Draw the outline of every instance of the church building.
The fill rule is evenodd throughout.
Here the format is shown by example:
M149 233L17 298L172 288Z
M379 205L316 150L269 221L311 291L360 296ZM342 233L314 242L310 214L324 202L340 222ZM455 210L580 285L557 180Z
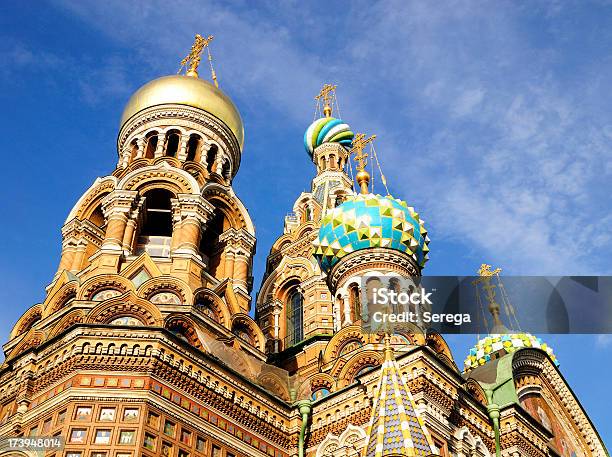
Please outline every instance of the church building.
M495 457L603 457L608 455L601 438L562 375L552 350L539 338L525 333L493 334L479 340L459 366L442 335L431 331L365 333L362 324L362 277L420 277L429 256L429 236L421 214L398 196L373 194L367 163L380 167L370 136L354 133L347 122L338 118L334 86L325 85L318 97L319 116L305 131L304 142L312 177L310 191L299 194L284 221L284 229L268 253L263 281L254 291L252 271L257 235L248 211L231 185L240 167L245 135L239 109L219 87L213 70L211 82L198 76L201 53L208 52L212 37L197 36L192 50L182 63L186 72L149 81L132 94L123 111L117 138L117 166L109 175L96 179L75 204L61 229L62 247L58 267L41 303L26 305L3 347L5 359L0 367L0 437L62 437L64 447L39 453L23 449L6 455L61 457L372 457L394 456ZM387 186L381 170L376 186Z

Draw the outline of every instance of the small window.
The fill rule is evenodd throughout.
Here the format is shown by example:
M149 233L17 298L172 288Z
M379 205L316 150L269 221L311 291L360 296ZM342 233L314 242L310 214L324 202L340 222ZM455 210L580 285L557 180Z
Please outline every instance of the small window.
M95 445L96 444L110 444L111 430L109 429L97 429L96 432L94 440Z
M82 456L82 452L80 451L67 451L65 455L65 457L80 457Z
M174 437L175 433L176 425L172 422L168 420L166 420L164 424L164 428L163 433L169 436L170 436Z
M161 452L163 457L170 457L172 454L172 449L173 447L171 443L164 441L163 440L161 448Z
M199 436L198 435L196 442L196 450L199 451L204 451L206 443L206 440L203 438Z
M56 422L56 425L60 425L64 423L66 418L67 410L63 410L58 413L58 414Z
M104 451L92 451L90 455L90 457L107 457L108 453Z
M191 440L192 434L190 431L183 429L181 429L181 434L180 439L181 443L189 445L191 444Z
M147 425L156 429L159 427L159 415L156 413L152 412L148 412L147 419Z
M212 448L212 457L221 457L221 448L215 445L213 445Z
M143 448L150 450L155 450L156 443L156 439L157 439L154 435L147 433L145 433L143 444Z
M100 409L100 413L99 420L102 421L114 421L115 419L116 409L114 408L102 408Z
M50 418L49 418L43 422L42 433L44 436L48 436L48 435L51 430L52 423L52 419Z
M31 426L28 436L31 437L37 437L38 435L38 426L33 426L32 428Z
M83 428L76 428L71 431L69 438L69 442L71 443L75 443L84 444L85 442L87 430Z
M80 421L87 421L91 419L92 409L92 407L86 406L80 406L76 408L75 416L75 420Z
M189 457L190 455L188 451L181 449L179 449L178 453L178 457Z
M132 457L132 453L128 452L117 452L115 455L115 457Z
M123 421L130 422L135 421L138 419L139 413L139 409L137 408L125 408L123 412Z
M118 444L125 445L134 444L135 440L135 431L133 430L121 430L119 436L119 440Z

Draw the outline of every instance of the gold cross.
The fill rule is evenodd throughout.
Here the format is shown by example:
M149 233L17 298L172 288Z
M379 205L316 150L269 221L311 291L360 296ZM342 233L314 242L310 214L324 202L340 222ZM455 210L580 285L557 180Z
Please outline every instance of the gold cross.
M186 73L187 76L193 76L197 78L198 74L197 70L201 60L201 54L204 48L208 46L210 42L215 38L212 34L205 38L199 34L195 34L195 40L192 46L189 54L181 61L180 65L179 72L190 62L189 68Z
M366 145L372 142L376 137L376 135L371 135L368 139L364 133L359 133L354 136L352 143L352 147L350 151L351 154L354 154L354 159L358 164L357 169L360 171L364 171L367 165L366 160L368 158L368 154L362 151Z
M324 84L319 94L315 96L315 99L319 101L323 99L324 106L323 111L326 117L331 117L332 112L332 108L330 103L335 95L335 90L337 87L337 85L328 84Z
M481 277L490 277L494 275L496 275L501 272L501 268L496 268L495 270L491 271L491 265L486 264L482 264L480 268L477 273Z

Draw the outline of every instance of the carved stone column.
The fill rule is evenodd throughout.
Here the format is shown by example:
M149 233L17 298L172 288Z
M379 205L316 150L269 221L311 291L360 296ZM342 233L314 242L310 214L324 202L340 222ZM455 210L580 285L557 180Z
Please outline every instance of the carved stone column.
M182 163L186 160L187 156L187 146L189 139L189 135L184 135L184 133L181 137L178 154L177 155L178 161L179 159Z
M155 158L161 157L163 156L163 152L165 145L165 135L158 133L157 136L157 140L156 149L154 155Z
M199 195L185 194L179 194L177 199L173 200L173 217L174 227L172 243L172 255L185 255L194 256L200 259L199 250L199 245L203 227L213 214L214 206Z
M123 239L129 213L132 209L137 197L137 191L115 190L105 197L102 203L102 209L106 219L107 223L105 238L102 246L102 250L111 251L122 251Z
M122 247L125 254L127 255L131 254L133 249L136 230L141 210L144 204L144 199L140 198L138 203L135 207L128 215L122 243Z
M140 158L144 157L145 145L145 141L146 141L144 137L141 137L137 139L137 153L135 157L136 158Z
M244 229L239 230L229 229L221 235L220 240L225 243L225 265L224 276L232 279L235 287L242 289L246 293L248 293L248 285L252 253L255 246L255 238Z

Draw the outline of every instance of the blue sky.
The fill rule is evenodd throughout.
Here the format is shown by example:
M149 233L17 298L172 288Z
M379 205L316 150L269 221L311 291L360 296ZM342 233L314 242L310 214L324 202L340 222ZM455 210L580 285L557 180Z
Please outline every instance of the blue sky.
M5 335L24 309L41 300L59 262L61 225L74 203L95 178L110 173L116 164L115 143L121 111L130 94L145 81L176 71L196 32L217 35L212 48L220 85L238 104L247 130L242 164L234 186L250 212L257 229L256 285L261 277L267 251L282 229L282 220L301 191L308 189L314 170L302 147L302 135L313 116L313 96L324 82L336 82L342 117L357 131L378 134L376 145L393 194L413 204L426 220L432 240L426 274L473 274L483 261L502 267L507 274L574 275L611 274L612 113L612 5L608 2L298 2L172 2L92 2L59 0L48 2L3 2L0 6L0 72L3 134L0 138L5 164L0 172L4 184L0 210L5 215L0 230L4 254L0 262L2 320L0 335ZM606 441L612 443L612 422L606 417L610 404L606 380L612 376L612 339L608 336L546 336L561 360L561 369ZM459 365L474 337L449 337Z

